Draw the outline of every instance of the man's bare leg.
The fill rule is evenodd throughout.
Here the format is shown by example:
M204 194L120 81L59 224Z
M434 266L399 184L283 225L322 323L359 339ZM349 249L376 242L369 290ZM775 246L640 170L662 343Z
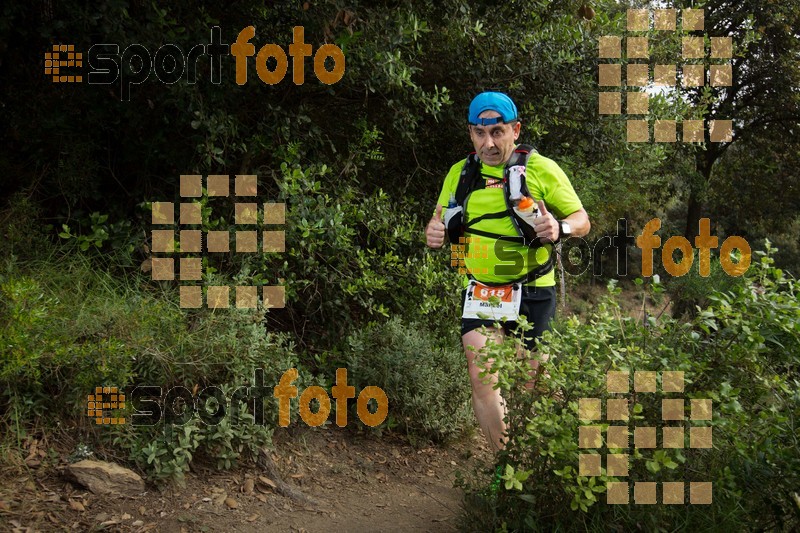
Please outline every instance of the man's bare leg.
M506 442L504 416L505 418L505 404L499 390L493 387L497 382L497 376L493 374L488 375L486 384L479 375L484 368L475 364L476 355L487 343L490 338L482 334L478 330L473 330L462 336L462 342L465 350L472 389L472 400L474 412L481 427L493 450L502 450ZM493 342L499 343L503 341L504 335L502 331L495 328L488 328L492 335ZM486 369L493 361L488 360ZM468 345L474 347L474 351L468 348Z
M525 386L528 391L534 389L539 378L546 378L548 376L545 363L549 360L549 354L533 352L528 350L524 350L524 356L528 358L531 369L529 372L530 379Z

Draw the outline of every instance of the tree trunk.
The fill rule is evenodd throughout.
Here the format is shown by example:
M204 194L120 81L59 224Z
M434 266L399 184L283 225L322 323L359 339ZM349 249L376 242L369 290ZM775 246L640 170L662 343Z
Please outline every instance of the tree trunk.
M709 147L704 151L698 154L696 160L696 166L697 174L690 184L690 190L687 208L686 226L685 227L684 235L692 244L694 241L694 237L699 234L699 222L702 215L704 201L711 174L712 168L717 156L716 151Z
M702 203L699 192L696 188L692 187L688 202L688 206L684 236L692 243L694 242L694 237L698 234L699 226L699 222L702 215Z
M709 148L697 155L696 164L697 174L690 184L690 191L688 200L686 222L684 236L694 246L694 239L699 233L699 222L703 213L703 205L713 165L718 156L716 151ZM694 308L695 302L686 298L681 294L675 294L672 312L674 318L678 318L687 313L691 314Z

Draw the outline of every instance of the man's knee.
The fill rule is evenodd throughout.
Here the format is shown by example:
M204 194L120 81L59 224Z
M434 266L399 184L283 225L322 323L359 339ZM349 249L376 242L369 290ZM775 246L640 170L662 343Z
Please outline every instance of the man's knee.
M469 368L469 375L471 383L473 387L473 391L482 391L485 389L491 391L496 383L497 379L495 374L486 373L487 368L472 364Z
M462 340L468 365L468 370L471 381L474 387L481 384L486 379L480 377L480 374L490 367L492 361L483 359L480 355L482 350L490 340L494 342L502 342L503 335L501 330L494 328L489 328L489 336L485 335L478 330L474 330L467 333L462 336Z

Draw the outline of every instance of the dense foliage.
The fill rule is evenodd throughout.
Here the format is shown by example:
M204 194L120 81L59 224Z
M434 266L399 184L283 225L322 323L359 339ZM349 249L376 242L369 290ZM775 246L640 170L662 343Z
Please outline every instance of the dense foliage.
M798 511L791 499L797 488L797 298L798 248L799 8L795 2L682 2L430 0L208 3L123 0L93 4L44 1L0 5L0 316L0 450L5 461L20 463L25 439L61 428L80 449L139 466L152 480L179 480L198 456L226 469L270 443L276 421L275 403L266 401L265 425L252 424L247 410L214 426L195 419L173 426L96 428L85 416L86 394L96 385L182 387L191 392L216 385L226 394L253 381L256 368L264 369L267 386L291 366L299 369L298 387L332 384L337 367L349 368L351 384L383 386L390 398L390 417L378 431L403 431L413 440L445 441L470 431L469 386L458 336L458 276L449 266L449 253L424 249L422 234L447 169L471 149L464 122L468 101L480 90L504 90L520 105L523 138L566 170L592 221L589 246L615 232L618 218L627 218L631 235L656 216L662 220L661 238L695 232L699 216L711 216L713 234L746 236L754 250L766 248L767 237L781 248L739 280L724 274L714 251L710 278L691 273L672 280L657 266L678 315L632 320L621 313L618 293L588 318L570 318L549 338L550 376L538 394L520 394L518 367L506 346L496 352L512 410L512 445L503 458L510 489L476 509L475 523L508 529L620 522L632 527L737 524L758 528L791 527ZM715 506L678 513L601 505L600 484L577 476L576 397L601 394L603 375L608 368L682 369L691 377L686 393L715 398L715 449L635 457L631 477L698 469L714 473ZM734 36L734 87L653 92L650 118L735 118L737 135L734 143L626 143L624 118L598 115L598 38L625 33L628 7L705 8L708 34ZM179 309L178 282L150 279L151 206L154 201L178 201L180 174L257 174L259 201L286 203L285 253L205 255L203 284L284 284L287 308L264 311ZM85 52L94 44L142 45L152 53L168 43L187 51L209 40L214 26L228 45L252 24L256 50L268 42L287 48L298 25L313 48L334 42L346 55L345 75L336 85L318 83L310 57L305 60L305 84L260 82L251 57L247 84L236 85L233 57L223 58L220 84L211 82L211 62L198 61L197 82L161 83L153 73L126 98L119 80L110 85L53 83L43 73L43 52L60 42ZM234 198L201 197L204 230L232 230ZM675 63L682 37L651 31L652 63ZM652 421L653 405L639 397L637 419ZM589 273L567 279L569 287L596 282ZM632 248L628 279L637 275L638 249ZM772 496L757 492L765 483L774 488ZM614 268L605 268L601 282L614 275Z
M495 358L492 368L500 372L500 387L508 401L510 442L500 461L504 466L503 488L496 497L481 497L483 486L472 481L472 520L482 520L486 529L537 530L592 528L695 530L730 528L737 530L795 530L800 522L797 488L800 477L800 457L797 453L798 421L800 414L800 319L800 294L796 280L774 267L772 257L761 252L759 262L745 279L726 290L713 291L708 305L690 322L679 322L666 315L639 320L622 314L616 299L620 291L611 283L611 294L585 322L572 317L553 332L545 334L545 351L554 356L547 364L547 375L532 392L525 387L529 379L527 362L517 358L517 340L491 346L484 356ZM605 505L607 481L712 481L713 504L674 507L667 505ZM683 371L685 388L682 394L659 393L632 392L635 371ZM605 406L600 421L581 420L580 398L622 398L628 398L629 423L605 421ZM630 453L628 477L608 476L604 457L600 477L579 474L579 453ZM686 448L663 448L659 429L656 449L633 448L635 427L660 427L685 426ZM607 449L605 427L622 424L629 428L631 450ZM685 398L686 419L683 423L662 421L662 398ZM607 371L629 371L631 394L619 395L606 393ZM580 425L602 425L602 446L596 450L579 448ZM711 424L714 449L689 448L689 428ZM691 398L712 399L712 421L706 422L689 421ZM660 286L652 286L650 297L662 298Z

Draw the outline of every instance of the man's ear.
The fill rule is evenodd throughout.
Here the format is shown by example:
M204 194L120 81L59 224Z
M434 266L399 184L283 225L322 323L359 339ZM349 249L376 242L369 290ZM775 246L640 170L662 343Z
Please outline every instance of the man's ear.
M513 133L514 131L514 139L516 140L518 137L521 131L521 122L517 121L514 126Z

